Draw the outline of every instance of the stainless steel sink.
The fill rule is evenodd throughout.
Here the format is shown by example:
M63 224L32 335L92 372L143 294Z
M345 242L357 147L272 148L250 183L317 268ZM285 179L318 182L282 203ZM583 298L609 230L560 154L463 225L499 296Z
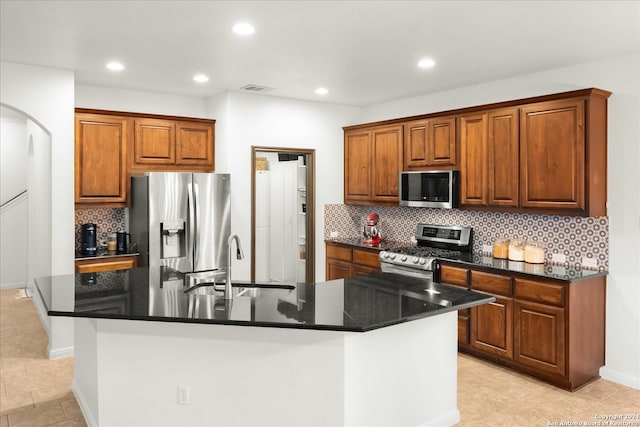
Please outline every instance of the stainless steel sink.
M283 290L290 291L296 289L295 285L283 283L258 283L237 281L232 283L232 289L238 293L234 292L234 296L239 296L247 294L251 290ZM204 294L214 292L224 292L225 285L225 281L217 281L213 282L200 282L184 290L184 293L191 293Z

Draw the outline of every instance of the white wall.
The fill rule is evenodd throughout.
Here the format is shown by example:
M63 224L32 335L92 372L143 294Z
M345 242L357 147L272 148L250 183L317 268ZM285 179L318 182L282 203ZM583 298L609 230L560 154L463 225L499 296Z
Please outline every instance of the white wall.
M27 189L27 156L26 117L2 107L0 114L0 205L5 203Z
M28 152L28 188L29 199L27 216L29 225L28 242L28 282L32 284L34 278L51 275L52 267L49 255L53 247L52 242L52 236L55 223L51 224L52 212L52 189L49 180L42 177L52 177L52 138L33 121L29 120L27 124Z
M46 226L51 236L50 250L46 258L50 260L50 274L68 274L73 272L74 246L74 107L74 77L72 71L1 62L0 67L0 102L26 114L49 134L51 139L51 178L50 183L51 205L51 214Z
M0 108L0 204L4 205L0 211L0 288L7 288L24 287L27 282L27 243L25 232L28 226L28 202L27 195L22 193L27 190L27 150L28 146L26 125L27 117L1 106Z
M157 93L117 89L84 85L75 85L75 107L132 112L203 118L212 118L204 115L205 111L204 107L205 101L201 98Z
M316 191L315 228L315 263L317 280L324 280L325 251L323 237L323 215L325 203L343 203L343 126L359 121L361 110L357 107L312 102L236 92L229 92L210 98L207 102L208 114L219 119L221 131L216 130L216 172L232 173L232 232L238 234L244 246L245 259L240 261L234 260L234 279L250 280L251 202L251 146L258 146L315 149L315 187Z
M640 55L634 54L608 60L576 65L564 68L432 94L364 108L362 122L368 122L427 113L591 87L596 87L613 92L608 103L608 149L609 251L610 272L607 281L606 356L606 365L600 373L603 377L640 389L640 185L640 148Z

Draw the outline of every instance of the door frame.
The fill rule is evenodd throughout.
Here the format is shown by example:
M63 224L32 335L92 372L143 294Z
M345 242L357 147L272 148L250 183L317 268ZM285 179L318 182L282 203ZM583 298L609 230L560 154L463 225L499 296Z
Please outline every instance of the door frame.
M311 149L284 147L251 146L251 251L252 255L251 260L251 281L255 283L255 275L256 271L255 259L256 241L255 237L256 217L255 207L256 195L256 153L260 152L264 152L288 154L298 154L306 156L306 200L305 231L306 235L305 242L306 253L305 260L305 270L306 282L315 282L315 190L314 186L315 180L315 149Z

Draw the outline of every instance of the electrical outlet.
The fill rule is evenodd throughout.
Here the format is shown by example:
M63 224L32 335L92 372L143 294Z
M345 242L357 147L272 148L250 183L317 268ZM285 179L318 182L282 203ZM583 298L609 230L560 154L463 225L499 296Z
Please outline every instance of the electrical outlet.
M330 233L330 237L333 238L337 238L339 234L339 232L337 231L331 231Z
M586 268L591 268L596 269L598 268L597 261L596 259L587 257L583 257L582 260L582 266Z
M566 262L566 256L563 254L558 254L554 253L553 255L552 253L552 262L561 264Z
M492 253L492 249L493 249L491 245L482 244L482 252L486 254Z
M190 386L186 385L179 385L178 388L178 403L182 405L189 405L190 403Z

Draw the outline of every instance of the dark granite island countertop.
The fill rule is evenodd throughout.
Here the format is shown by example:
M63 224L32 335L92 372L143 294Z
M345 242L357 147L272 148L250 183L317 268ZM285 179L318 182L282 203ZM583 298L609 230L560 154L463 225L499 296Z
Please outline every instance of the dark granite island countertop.
M452 286L428 282L422 279L386 273L316 283L278 284L259 285L238 281L232 300L225 300L222 293L206 286L185 293L182 273L167 268L157 269L138 268L136 269L40 278L35 280L48 315L58 316L191 323L230 324L234 325L364 332L404 322L454 311L494 301L492 296Z
M278 288L241 284L235 287L231 302L207 285L185 293L182 274L172 270L138 269L63 276L36 279L38 294L52 319L73 318L74 392L88 425L128 426L133 425L289 426L404 425L453 425L461 421L457 406L457 310L494 301L492 296L446 285L430 284L425 280L384 273L310 284L294 284Z

